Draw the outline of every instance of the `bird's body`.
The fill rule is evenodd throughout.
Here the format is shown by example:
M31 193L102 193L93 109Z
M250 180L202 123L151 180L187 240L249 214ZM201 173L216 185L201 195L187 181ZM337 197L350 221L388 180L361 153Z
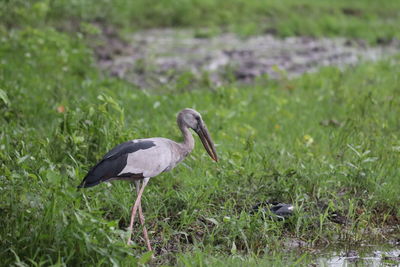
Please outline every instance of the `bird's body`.
M183 135L184 143L178 143L169 139L159 137L143 139L136 139L118 145L108 152L104 156L88 173L78 187L81 188L91 187L105 181L118 180L130 180L135 182L138 196L132 210L131 220L129 230L132 230L133 224L137 209L139 209L139 217L141 222L148 249L151 250L150 242L148 238L147 231L144 225L144 218L141 207L141 197L146 186L150 178L172 169L188 155L194 149L194 139L189 129L193 129L199 136L208 154L216 161L218 160L213 143L206 127L199 113L192 109L184 109L178 114L177 123ZM143 182L141 188L139 182ZM131 241L129 237L128 243Z
M155 177L163 172L170 171L190 153L192 149L169 139L158 137L155 138L137 139L126 142L116 146L105 155L102 160L91 169L84 179L79 187L91 187L105 181L120 180L139 180L145 178Z

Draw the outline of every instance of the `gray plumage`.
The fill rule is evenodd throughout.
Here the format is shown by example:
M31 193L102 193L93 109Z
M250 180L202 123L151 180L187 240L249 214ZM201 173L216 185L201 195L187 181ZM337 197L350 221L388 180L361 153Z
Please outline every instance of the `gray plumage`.
M145 228L141 204L141 198L145 188L150 178L158 175L163 172L171 170L189 154L194 149L194 139L189 129L193 129L199 136L202 143L207 152L213 160L219 161L213 143L209 134L207 128L198 112L192 109L184 109L178 115L177 122L184 139L183 143L178 143L168 139L159 137L144 139L136 139L120 144L108 152L88 173L78 187L91 187L105 181L118 180L131 180L135 182L137 197L134 205L132 209L130 224L128 230L132 232L136 212L139 211L139 218L143 228L143 233L148 249L152 250L146 227ZM131 241L131 233L128 240L129 245Z
M121 144L115 147L106 154L99 163L96 164L88 173L78 188L95 186L101 182L110 180L111 179L137 179L146 178L143 176L143 172L130 172L124 171L125 166L126 167L129 155L133 154L138 151L150 149L150 148L155 146L155 142L144 140L139 142L138 140L133 140Z
M116 146L105 155L100 162L95 165L88 173L78 187L91 187L105 181L118 180L135 180L157 176L161 173L172 169L188 155L194 149L194 140L192 135L188 128L191 128L198 132L202 140L206 140L204 144L210 155L216 155L213 145L208 145L207 138L211 140L208 134L207 129L201 118L199 113L191 109L184 109L178 116L177 122L182 132L184 138L184 142L180 143L164 138L159 137L143 139L137 139L126 142ZM202 132L206 132L206 137L202 136Z

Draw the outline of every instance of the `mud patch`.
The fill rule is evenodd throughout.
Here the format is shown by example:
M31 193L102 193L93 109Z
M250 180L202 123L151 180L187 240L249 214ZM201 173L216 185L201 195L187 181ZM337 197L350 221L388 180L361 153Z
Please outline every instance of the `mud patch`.
M256 77L265 76L275 79L283 76L291 78L307 72L313 72L324 66L333 66L342 67L356 64L363 60L375 61L384 57L400 52L400 45L398 41L393 41L380 47L370 47L365 42L357 40L299 37L280 39L270 35L257 36L244 39L234 34L224 34L208 38L201 37L191 30L162 29L137 32L128 38L127 42L117 41L115 35L105 38L106 42L95 50L100 68L108 72L112 75L126 80L142 88L156 88L162 86L175 86L182 83L191 83L195 81L205 81L212 86L218 86L228 81L235 81L252 82Z

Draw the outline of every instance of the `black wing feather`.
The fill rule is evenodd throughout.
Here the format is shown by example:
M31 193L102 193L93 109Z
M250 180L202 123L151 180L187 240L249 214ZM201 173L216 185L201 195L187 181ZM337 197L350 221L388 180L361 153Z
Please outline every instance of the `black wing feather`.
M144 150L155 146L154 141L139 141L135 142L129 141L119 145L115 147L106 154L101 161L94 166L87 174L78 188L87 187L91 187L96 185L102 182L112 178L144 178L142 173L138 174L130 173L124 173L117 175L124 169L127 164L127 160L129 153L133 153L139 150Z
M109 151L103 158L104 161L104 159L113 158L117 157L121 155L135 152L139 150L144 150L149 148L155 146L154 142L152 141L142 141L136 140L136 142L131 141L125 142L121 144L118 145Z

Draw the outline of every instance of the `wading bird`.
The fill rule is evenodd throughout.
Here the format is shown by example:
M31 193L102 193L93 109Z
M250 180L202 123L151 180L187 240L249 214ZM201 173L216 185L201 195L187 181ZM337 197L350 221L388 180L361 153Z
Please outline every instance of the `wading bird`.
M144 226L145 220L142 212L141 199L144 190L150 178L172 169L188 155L194 149L194 139L189 129L193 129L199 136L207 152L214 161L219 161L214 146L206 126L198 112L192 109L187 108L180 111L177 117L177 123L183 135L184 140L183 143L178 143L168 139L159 137L144 139L136 139L118 145L107 153L87 174L78 188L82 188L91 187L105 181L118 180L126 180L133 181L136 187L137 197L132 209L129 229L129 235L128 244L130 244L133 225L137 209L139 212L139 217L148 250L152 250L148 236L146 227Z

